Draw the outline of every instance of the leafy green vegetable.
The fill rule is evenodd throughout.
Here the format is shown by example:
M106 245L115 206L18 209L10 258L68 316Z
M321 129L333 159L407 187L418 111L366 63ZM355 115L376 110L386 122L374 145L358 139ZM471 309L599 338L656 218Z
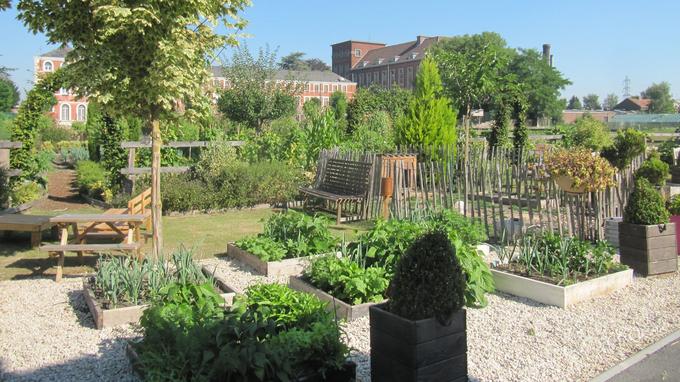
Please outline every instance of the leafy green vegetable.
M236 245L240 248L259 258L264 261L278 261L284 259L287 253L286 248L283 244L267 236L253 236L244 238L235 242Z
M380 267L370 267L364 268L348 257L339 257L332 255L328 255L313 260L309 268L305 271L304 275L314 286L325 291L335 297L351 304L359 304L369 302L381 302L384 298L384 294L389 282L386 276L386 271Z

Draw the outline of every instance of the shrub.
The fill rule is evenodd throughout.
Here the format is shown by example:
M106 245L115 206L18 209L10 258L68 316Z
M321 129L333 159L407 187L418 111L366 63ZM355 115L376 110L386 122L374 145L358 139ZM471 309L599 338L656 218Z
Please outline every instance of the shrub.
M635 173L635 178L643 178L649 181L653 185L657 187L662 187L665 183L669 173L669 165L660 159L658 152L653 152L642 164Z
M666 224L669 220L669 213L664 204L663 198L659 192L653 187L647 179L643 178L638 178L636 182L635 188L631 194L624 211L624 222L632 224L649 225Z
M395 135L390 118L388 113L384 111L377 111L366 115L354 128L354 131L340 144L343 149L381 153L392 152L396 149Z
M667 208L670 214L671 215L675 216L679 216L680 214L680 195L674 195L667 203Z
M660 159L666 163L670 166L675 165L675 159L673 153L673 149L680 146L680 140L677 139L667 140L660 144L657 148L660 155Z
M9 140L11 136L11 132L14 118L12 114L8 113L0 113L0 140Z
M68 128L56 126L50 118L50 121L41 123L41 128L39 131L39 140L42 142L50 142L54 143L62 141L68 141L73 140L76 136L73 131ZM47 116L44 118L49 118Z
M175 212L204 211L217 208L216 195L205 184L198 180L192 178L190 174L167 174L162 177L161 182L162 184L161 189L162 207L164 212Z
M8 207L10 194L9 179L6 169L0 167L0 209Z
M621 170L629 166L632 160L645 152L646 144L646 134L642 132L628 128L623 131L618 131L613 145L603 149L601 155L606 159L614 166Z
M592 151L600 151L603 147L608 147L613 143L608 130L606 124L595 119L591 116L586 114L572 125L562 125L558 127L558 132L564 135L560 144L566 148L570 148L579 147L586 148Z
M327 253L333 250L337 244L337 239L331 233L329 229L330 220L322 216L310 216L304 213L288 210L287 212L272 215L265 221L263 236L269 237L285 246L287 254L286 258L295 257L302 257Z
M10 197L13 205L15 206L30 202L39 199L42 195L44 190L41 185L34 181L24 181L24 182L16 184L12 189L10 193Z
M86 148L80 147L73 147L69 148L62 148L59 153L58 157L61 162L73 167L79 162L85 160L89 160L89 152Z
M576 188L583 186L589 191L594 191L601 190L614 185L614 180L615 170L606 160L599 156L593 154L589 149L581 148L575 149L558 149L547 154L545 158L545 166L548 173L554 177L567 176L572 178L573 182L572 186Z
M76 182L81 193L95 197L101 196L101 194L107 190L107 172L99 163L87 160L78 163L76 167Z
M448 323L451 315L462 308L464 304L465 278L450 241L444 232L433 232L424 235L414 242L397 264L395 274L389 286L387 294L389 299L388 308L393 313L410 320L420 320L434 317L442 324Z

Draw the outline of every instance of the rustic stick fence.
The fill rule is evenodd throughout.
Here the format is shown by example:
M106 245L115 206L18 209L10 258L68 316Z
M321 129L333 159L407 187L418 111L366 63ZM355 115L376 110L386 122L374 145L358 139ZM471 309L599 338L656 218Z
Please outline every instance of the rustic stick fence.
M436 149L404 148L388 155L335 150L322 150L318 164L320 177L328 159L333 158L371 162L375 170L363 218L377 218L382 216L383 199L381 189L381 178L388 176L392 177L394 193L389 203L391 217L401 219L417 219L440 209L456 209L466 216L481 220L488 236L497 240L519 236L529 230L548 230L562 234L591 240L604 239L604 226L607 218L620 216L634 184L633 174L645 157L635 158L630 166L617 174L615 180L616 186L600 191L581 194L569 194L560 189L553 180L540 171L542 167L544 151L535 150L520 152L510 149L500 149L490 150L482 144L473 144L467 156L456 154L464 148L440 148Z

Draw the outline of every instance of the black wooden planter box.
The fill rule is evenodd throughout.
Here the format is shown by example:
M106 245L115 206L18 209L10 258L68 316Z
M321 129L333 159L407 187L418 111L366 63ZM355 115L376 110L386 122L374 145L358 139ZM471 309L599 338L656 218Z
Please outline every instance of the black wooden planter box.
M671 166L670 170L671 174L671 182L676 184L680 183L680 166Z
M676 243L676 229L675 224L671 223L659 225L640 225L625 223L620 223L619 228L620 259L621 263L627 265L643 276L655 275L659 274L675 272L678 268L678 259Z
M370 306L371 378L372 382L389 381L426 381L430 382L447 381L467 381L466 310L462 309L452 315L452 323L448 326L443 326L435 318L415 321L405 319L385 310L385 304Z

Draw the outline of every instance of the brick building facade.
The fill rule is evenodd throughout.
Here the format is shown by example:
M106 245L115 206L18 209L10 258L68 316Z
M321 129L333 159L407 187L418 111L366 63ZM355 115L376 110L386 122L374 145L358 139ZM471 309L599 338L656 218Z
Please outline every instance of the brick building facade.
M439 36L431 37L417 36L417 40L399 44L387 46L381 43L374 43L350 40L338 43L332 45L332 68L333 72L355 82L361 87L367 87L373 85L377 85L387 88L397 86L412 90L415 86L415 79L419 65L425 55L427 49L444 37Z
M87 118L87 109L88 103L86 98L77 98L70 89L61 89L54 93L57 102L48 113L53 120L60 125L65 126L69 126L74 122L85 122ZM66 55L70 50L69 48L58 48L34 58L34 82L37 83L43 75L57 70L64 64Z

